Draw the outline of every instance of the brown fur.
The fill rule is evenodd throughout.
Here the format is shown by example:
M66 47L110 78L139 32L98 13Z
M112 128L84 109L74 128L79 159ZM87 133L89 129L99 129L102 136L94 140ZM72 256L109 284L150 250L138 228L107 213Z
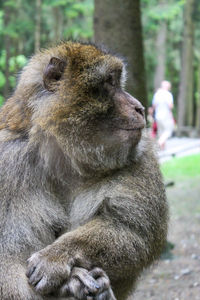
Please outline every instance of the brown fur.
M145 123L143 109L140 103L123 90L125 70L122 60L92 45L68 42L35 55L24 69L14 95L5 104L0 112L0 197L1 201L0 216L1 227L0 246L0 296L1 300L46 299L53 293L57 300L60 290L65 298L71 294L80 299L85 299L85 286L96 296L95 300L114 299L106 274L95 267L102 268L108 275L115 295L118 300L127 298L142 270L158 258L166 239L167 225L167 205L160 171L149 140L142 131ZM25 276L26 261L29 257L27 274L28 280ZM95 290L96 283L101 288Z

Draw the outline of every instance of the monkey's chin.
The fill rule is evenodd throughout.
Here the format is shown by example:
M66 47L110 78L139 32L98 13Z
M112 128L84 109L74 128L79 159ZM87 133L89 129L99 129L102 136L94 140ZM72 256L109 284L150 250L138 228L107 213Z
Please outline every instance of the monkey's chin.
M144 128L118 128L116 132L117 137L119 137L120 141L124 143L124 142L131 141L132 143L130 144L135 145L140 141L142 134L142 129Z

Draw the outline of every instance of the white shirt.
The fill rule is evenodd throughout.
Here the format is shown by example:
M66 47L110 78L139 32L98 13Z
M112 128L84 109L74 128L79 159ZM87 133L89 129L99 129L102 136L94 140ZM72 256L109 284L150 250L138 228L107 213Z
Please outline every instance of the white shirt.
M171 108L173 105L173 98L172 94L168 91L160 88L154 95L152 103L155 108L155 119L158 120L165 120L172 119L172 115Z

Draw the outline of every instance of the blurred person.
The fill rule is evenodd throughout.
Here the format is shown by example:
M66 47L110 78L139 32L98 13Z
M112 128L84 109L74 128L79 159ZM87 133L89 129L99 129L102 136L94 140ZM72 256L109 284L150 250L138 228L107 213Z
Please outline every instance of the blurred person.
M152 105L155 112L155 118L157 126L158 132L158 143L160 147L162 150L165 148L166 140L171 137L174 129L174 120L172 111L173 107L173 96L171 92L170 91L171 87L171 83L170 82L166 80L161 82L161 86L160 87L153 96Z
M148 108L148 110L147 119L150 131L150 135L152 138L156 138L157 132L157 126L155 118L155 112L152 106Z

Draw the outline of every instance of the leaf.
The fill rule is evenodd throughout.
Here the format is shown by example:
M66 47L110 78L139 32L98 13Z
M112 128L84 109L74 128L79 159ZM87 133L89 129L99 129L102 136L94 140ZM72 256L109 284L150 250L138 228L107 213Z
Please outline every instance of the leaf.
M22 68L27 62L27 58L23 55L19 55L16 57L16 61L19 67Z

